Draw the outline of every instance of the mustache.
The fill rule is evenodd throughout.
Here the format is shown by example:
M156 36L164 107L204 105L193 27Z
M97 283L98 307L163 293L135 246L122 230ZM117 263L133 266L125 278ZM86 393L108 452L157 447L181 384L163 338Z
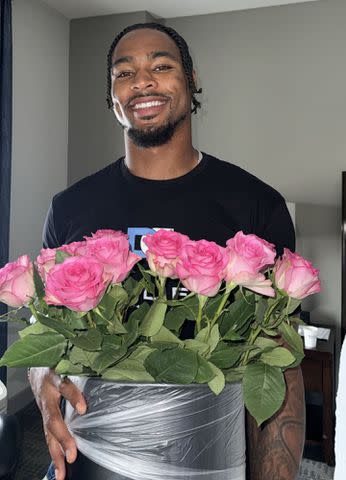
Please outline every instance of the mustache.
M155 92L151 93L144 94L138 94L134 95L127 101L126 106L127 108L134 100L146 98L150 97L150 98L154 97L158 97L170 100L170 99L171 98L166 95Z

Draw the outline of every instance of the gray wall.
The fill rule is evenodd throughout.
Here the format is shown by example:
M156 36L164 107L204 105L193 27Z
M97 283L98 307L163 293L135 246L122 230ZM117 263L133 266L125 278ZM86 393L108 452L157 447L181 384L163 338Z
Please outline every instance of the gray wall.
M153 17L146 12L85 18L71 21L70 34L70 71L69 114L69 141L68 156L69 160L68 175L69 184L99 169L117 159L124 151L122 130L118 125L112 112L107 110L106 101L106 56L109 48L115 36L129 24L153 21Z
M44 220L52 195L67 186L68 93L69 23L67 19L38 0L13 0L13 54L14 58L13 71L13 139L11 215L10 234L10 256L12 260L24 253L29 253L34 260L41 247L41 234ZM20 407L26 400L22 393L27 386L26 369L8 369L9 409L14 410ZM15 325L11 324L9 330L9 343L17 338Z
M303 302L303 306L311 311L313 322L340 325L341 295L341 252L340 229L341 171L346 168L346 138L345 134L346 114L346 66L345 57L346 35L346 2L342 0L326 0L310 3L266 8L231 13L168 19L167 24L178 30L190 44L202 90L203 111L193 121L195 143L204 149L243 167L277 188L289 202L296 202L297 251L312 261L320 270L323 289L321 294Z

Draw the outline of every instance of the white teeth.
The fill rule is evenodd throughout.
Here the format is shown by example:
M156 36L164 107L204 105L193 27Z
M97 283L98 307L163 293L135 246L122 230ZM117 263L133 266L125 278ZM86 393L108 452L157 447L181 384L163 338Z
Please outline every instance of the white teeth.
M159 106L164 104L164 102L158 101L151 101L149 102L138 103L132 108L134 109L138 109L149 108L155 106Z

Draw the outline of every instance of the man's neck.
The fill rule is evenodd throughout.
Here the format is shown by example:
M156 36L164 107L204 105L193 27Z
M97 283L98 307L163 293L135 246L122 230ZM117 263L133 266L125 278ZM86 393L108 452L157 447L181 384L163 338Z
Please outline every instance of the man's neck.
M148 148L139 147L132 142L125 133L125 152L126 150L125 162L127 167L131 173L139 177L155 180L164 180L176 178L188 173L198 164L198 151L193 148L192 144L191 133L186 128L177 130L171 140L167 143L161 146Z

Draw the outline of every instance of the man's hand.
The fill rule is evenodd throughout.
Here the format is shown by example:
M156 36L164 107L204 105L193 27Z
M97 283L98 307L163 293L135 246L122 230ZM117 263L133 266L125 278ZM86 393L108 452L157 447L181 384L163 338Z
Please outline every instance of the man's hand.
M61 414L60 407L61 396L65 398L79 414L85 414L87 407L85 400L82 394L74 384L68 379L62 379L49 368L31 368L29 374L29 380L38 406L41 412L43 421L43 425L47 443L51 457L55 466L55 472L56 480L64 480L66 472L65 469L65 455L67 462L72 463L76 460L77 454L77 450L75 441L69 432Z

